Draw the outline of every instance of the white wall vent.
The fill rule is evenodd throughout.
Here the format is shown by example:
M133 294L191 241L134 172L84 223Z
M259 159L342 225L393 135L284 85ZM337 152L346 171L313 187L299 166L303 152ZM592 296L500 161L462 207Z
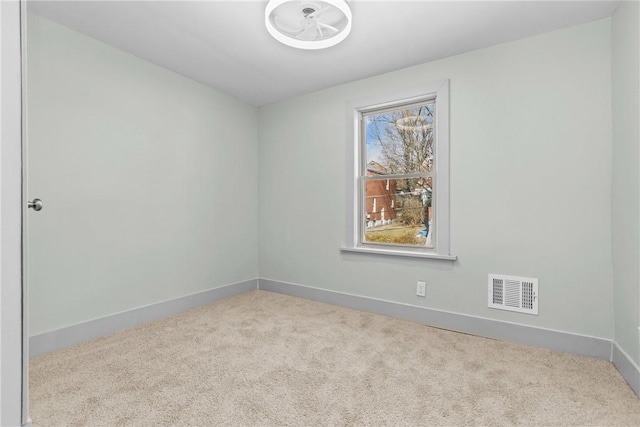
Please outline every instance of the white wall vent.
M534 278L518 277L501 275L489 274L488 279L488 307L498 309L538 315L538 279Z

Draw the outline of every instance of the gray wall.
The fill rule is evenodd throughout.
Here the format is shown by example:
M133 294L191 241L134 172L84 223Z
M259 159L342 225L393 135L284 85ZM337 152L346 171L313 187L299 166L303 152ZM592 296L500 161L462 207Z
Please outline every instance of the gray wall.
M259 263L260 277L416 305L605 338L613 337L611 242L611 21L607 19L433 62L283 101L259 109ZM342 255L339 250L345 239L346 102L384 91L423 84L442 78L450 78L451 212L451 247L458 260L450 271L422 260L396 261ZM487 273L521 275L540 278L539 317L487 309ZM416 280L427 281L427 298L415 297Z
M639 122L640 114L639 105L640 91L639 87L640 73L639 61L640 49L639 38L640 7L638 2L622 2L612 18L612 65L613 149L613 170L612 199L614 299L615 317L615 340L620 346L636 363L640 365L640 272L640 180L639 169L640 141Z
M122 311L257 277L257 109L204 86L35 15L30 15L28 38L29 174L30 196L44 199L44 211L30 214L30 331L32 335Z

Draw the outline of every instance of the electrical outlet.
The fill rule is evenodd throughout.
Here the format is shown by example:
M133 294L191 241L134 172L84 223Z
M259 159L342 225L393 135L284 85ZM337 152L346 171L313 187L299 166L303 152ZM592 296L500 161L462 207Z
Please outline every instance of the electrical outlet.
M418 281L417 284L416 291L416 295L418 296L425 297L426 295L426 283L422 281Z

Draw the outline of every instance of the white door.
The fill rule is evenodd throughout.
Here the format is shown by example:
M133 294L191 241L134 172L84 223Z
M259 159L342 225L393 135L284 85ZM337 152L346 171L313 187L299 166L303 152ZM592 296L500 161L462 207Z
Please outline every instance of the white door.
M21 256L22 260L22 351L22 386L21 399L22 403L21 418L22 425L31 425L28 411L29 395L29 375L29 343L28 310L29 304L28 291L29 287L28 272L29 257L28 242L29 219L31 215L38 214L42 210L43 204L39 198L30 198L28 182L28 167L27 144L28 140L27 125L27 60L26 56L27 48L27 7L26 0L20 0L20 29L21 51L21 126L22 134L21 143L22 165L22 229L21 236L22 252Z
M25 182L23 182L23 131L24 127L22 98L22 44L21 31L25 16L23 3L16 1L0 1L0 53L1 57L0 76L0 128L1 132L0 143L0 243L0 362L1 389L0 394L0 425L23 425L28 422L27 413L28 378L27 373L28 357L26 325L26 316L27 302L25 297L27 281L23 274L27 260L23 256L27 225L24 219L26 215Z

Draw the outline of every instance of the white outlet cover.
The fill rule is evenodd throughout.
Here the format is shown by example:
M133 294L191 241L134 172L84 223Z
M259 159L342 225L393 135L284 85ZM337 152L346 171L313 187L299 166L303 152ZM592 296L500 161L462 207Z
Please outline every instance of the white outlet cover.
M426 296L426 282L420 281L417 282L416 291L416 295L418 296L422 296L422 297Z

